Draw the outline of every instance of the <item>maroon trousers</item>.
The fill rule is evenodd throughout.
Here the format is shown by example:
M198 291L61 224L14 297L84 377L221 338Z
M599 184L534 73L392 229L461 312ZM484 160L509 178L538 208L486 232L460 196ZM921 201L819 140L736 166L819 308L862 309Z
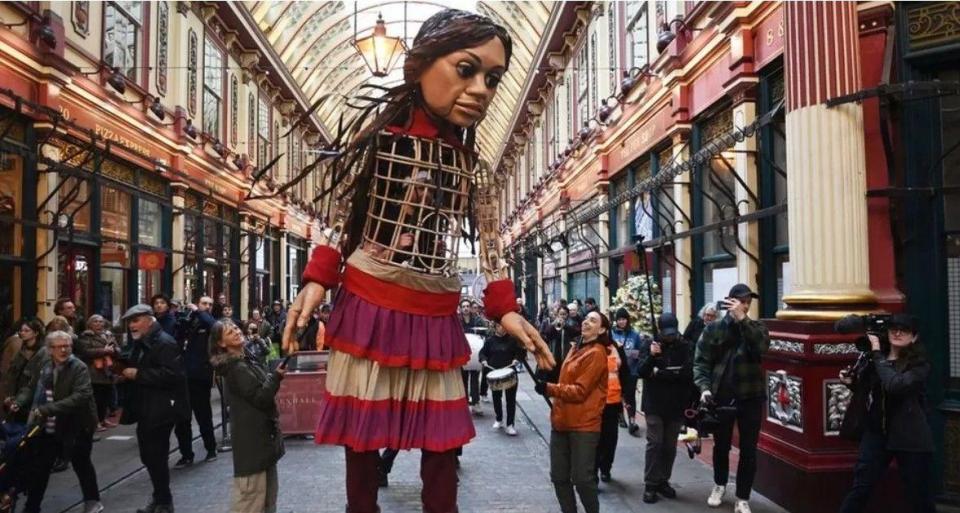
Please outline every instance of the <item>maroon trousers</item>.
M423 485L421 495L424 513L458 513L457 496L456 451L434 452L422 450L420 473ZM346 467L347 513L380 513L377 501L379 478L378 467L380 459L378 451L355 452L346 447Z

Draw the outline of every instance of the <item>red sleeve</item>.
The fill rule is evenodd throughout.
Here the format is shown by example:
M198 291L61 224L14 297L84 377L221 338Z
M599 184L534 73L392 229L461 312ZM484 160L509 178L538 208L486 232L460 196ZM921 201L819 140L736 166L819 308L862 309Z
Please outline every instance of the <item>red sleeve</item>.
M320 245L314 249L308 264L302 276L302 284L313 282L317 283L328 289L336 287L340 282L340 275L339 271L340 267L341 256L340 252L330 246Z
M498 322L502 316L511 312L518 312L519 306L516 302L513 282L508 279L494 281L489 283L484 291L484 310L487 318Z

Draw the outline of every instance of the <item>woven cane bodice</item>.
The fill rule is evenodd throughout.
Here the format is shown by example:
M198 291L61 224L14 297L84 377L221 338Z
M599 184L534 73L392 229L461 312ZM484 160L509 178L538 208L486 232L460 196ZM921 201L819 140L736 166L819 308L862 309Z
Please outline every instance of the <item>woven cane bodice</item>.
M362 249L368 256L378 262L432 275L457 276L457 255L467 213L469 197L475 186L473 157L464 150L435 139L391 135L383 133L379 139L375 166L369 189L369 204L364 222Z

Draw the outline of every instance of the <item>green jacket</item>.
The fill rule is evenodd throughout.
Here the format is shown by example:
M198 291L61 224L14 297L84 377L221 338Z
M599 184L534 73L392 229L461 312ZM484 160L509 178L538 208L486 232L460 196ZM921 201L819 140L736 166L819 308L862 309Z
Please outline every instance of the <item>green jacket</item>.
M762 322L746 318L738 323L730 314L706 326L696 346L694 365L694 382L701 392L709 390L715 396L727 366L729 351L736 350L734 373L735 391L737 399L746 399L763 397L767 394L761 364L762 355L768 350L770 342L767 328Z
M31 385L38 377L43 367L49 359L49 355L43 341L38 341L39 347L33 354L28 357L28 350L24 345L14 358L4 381L3 397L13 397L15 403L20 407L18 412L8 414L6 420L14 422L26 423L29 413L33 398L33 389Z
M285 452L282 435L279 426L279 415L275 399L282 378L275 372L269 372L252 358L227 355L218 355L211 360L217 373L223 377L225 397L230 410L230 421L233 449L234 476L239 477L257 474L276 464Z
M86 365L77 356L71 356L60 369L53 387L53 401L36 407L44 417L56 417L56 435L70 445L78 434L91 435L97 427L98 417L91 382L91 377ZM53 381L54 369L53 359L48 358L40 373L32 380L31 387L36 397L38 387L50 386L45 380Z

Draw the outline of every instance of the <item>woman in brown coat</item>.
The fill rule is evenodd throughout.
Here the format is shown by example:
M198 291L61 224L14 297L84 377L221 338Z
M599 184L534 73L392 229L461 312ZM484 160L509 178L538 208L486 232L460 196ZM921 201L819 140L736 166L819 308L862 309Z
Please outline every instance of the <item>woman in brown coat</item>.
M602 313L594 311L587 314L581 325L581 337L569 351L563 362L558 383L537 382L536 388L538 392L554 399L551 414L552 427L550 448L551 466L550 472L562 513L577 513L575 489L587 513L598 513L599 507L595 460L601 429L601 419L606 400L608 375L607 362L607 347L611 342L609 336L610 322Z

